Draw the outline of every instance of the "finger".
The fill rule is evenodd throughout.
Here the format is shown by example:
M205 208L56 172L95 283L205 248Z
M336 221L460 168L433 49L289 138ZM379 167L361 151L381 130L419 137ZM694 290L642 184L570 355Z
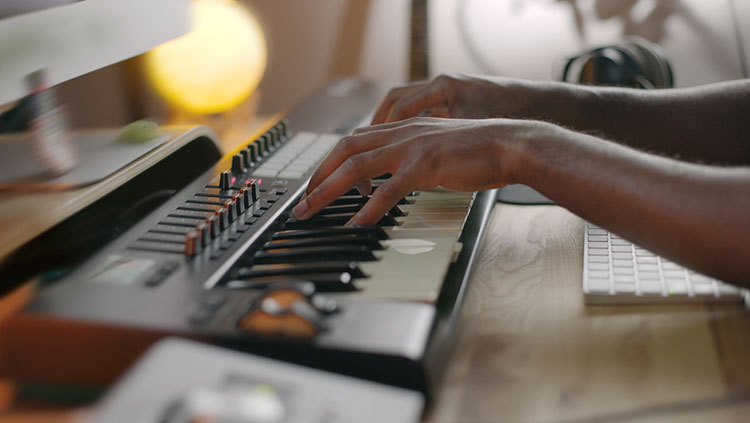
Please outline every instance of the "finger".
M409 183L408 179L398 175L394 175L389 179L378 187L373 194L360 211L355 214L346 225L372 225L378 222L386 212L396 205L399 200L408 194L413 190L413 186Z
M446 103L444 90L436 84L430 84L419 90L408 93L395 102L391 108L390 113L385 121L392 122L403 120L412 117L418 116L425 110L441 109L447 108Z
M360 195L364 196L368 196L370 193L372 186L371 179L367 178L359 181L355 185Z
M309 194L324 180L350 157L371 150L381 147L389 143L390 139L386 136L374 132L369 134L355 135L342 138L323 160L312 175L305 192Z
M399 149L386 147L363 153L350 157L330 174L330 176L323 181L303 200L292 210L294 217L301 220L307 219L317 213L333 201L345 193L360 180L368 179L381 174L390 172L394 165L398 165Z
M392 89L384 98L376 110L371 123L373 125L384 123L389 114L394 103L395 103L401 98L411 92L418 90L428 84L426 83L415 83L413 84Z

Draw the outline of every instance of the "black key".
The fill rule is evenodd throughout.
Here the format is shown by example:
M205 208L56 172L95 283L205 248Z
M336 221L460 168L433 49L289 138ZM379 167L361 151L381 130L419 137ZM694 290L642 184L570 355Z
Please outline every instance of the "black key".
M378 239L370 235L362 235L344 234L327 237L302 238L294 239L290 239L274 240L266 242L263 246L263 250L270 250L284 248L291 248L321 246L348 245L360 245L365 246L372 250L381 250L383 248Z
M351 274L347 272L339 273L314 273L306 274L302 273L294 275L294 279L310 282L314 284L317 292L341 292L356 291L360 289ZM227 283L226 287L230 289L263 289L267 288L271 285L287 282L291 279L287 276L266 276L249 279L237 280L233 280Z
M331 203L331 205L350 204L362 204L369 200L369 197L365 197L358 195L346 195L338 198ZM414 202L403 198L396 203L400 205L403 204L411 204Z
M367 277L361 270L356 262L336 261L298 264L275 264L255 265L251 267L242 268L237 271L237 278L255 278L269 276L283 276L281 275L293 276L301 274L324 273L340 273L347 272L357 278L362 278Z
M343 213L356 213L363 207L365 203L359 203L357 204L352 204L330 205L325 208L316 214L315 216L329 215ZM404 216L404 213L396 206L395 206L388 211L393 216Z
M350 245L343 246L321 247L306 247L290 249L282 249L267 251L258 251L253 256L253 262L258 264L291 263L325 261L334 259L350 261L373 261L377 260L370 249L364 246Z
M285 223L285 227L288 229L303 229L345 225L354 215L354 213L343 213L341 214L319 216L314 216L306 220L298 220L294 218L289 218ZM399 224L391 214L387 213L375 224L378 226L397 226Z
M384 240L389 238L382 228L375 226L334 226L326 228L298 230L284 230L273 234L272 240L287 239L324 237L347 234L362 235L368 235L380 240Z

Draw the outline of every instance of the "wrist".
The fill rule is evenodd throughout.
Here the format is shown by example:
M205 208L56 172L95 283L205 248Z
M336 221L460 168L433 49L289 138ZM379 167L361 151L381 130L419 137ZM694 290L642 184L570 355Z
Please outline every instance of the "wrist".
M518 183L534 187L543 182L550 169L547 157L556 155L555 151L564 138L566 130L557 125L542 121L528 120L516 120L509 124L507 120L501 123L507 130L510 126L510 133L503 134L499 140L497 156L503 158L503 166L506 171L503 183L513 184Z

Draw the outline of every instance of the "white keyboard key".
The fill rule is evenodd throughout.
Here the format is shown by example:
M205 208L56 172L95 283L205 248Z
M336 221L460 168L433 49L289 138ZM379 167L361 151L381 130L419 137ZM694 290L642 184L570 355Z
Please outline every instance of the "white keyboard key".
M597 278L595 279L607 278L607 280L610 276L610 273L607 271L589 271L588 274L589 278Z
M609 293L609 281L605 279L590 279L587 284L587 288L590 293Z
M613 259L613 266L618 267L628 267L632 268L634 266L632 260L615 259L614 261Z
M661 278L660 274L657 272L640 272L638 273L639 279L646 280L660 280Z
M588 245L589 248L600 249L605 249L609 248L609 247L608 243L604 242L589 242Z
M653 253L647 250L642 250L636 249L636 256L641 257L654 257L657 256Z
M613 252L612 255L613 259L618 259L618 260L622 259L626 259L630 260L632 259L632 255L631 253Z
M633 244L628 241L623 239L614 239L611 241L612 245L623 246L630 246Z
M718 286L719 291L722 296L739 296L740 294L740 290L736 287L728 284L720 283Z
M606 263L595 263L589 262L588 267L589 270L609 270L609 265Z
M612 272L616 275L634 275L635 273L634 269L630 268L620 267L615 267Z
M599 229L589 228L588 231L588 235L604 235L606 236L608 232L607 231L603 229Z
M661 295L661 284L657 281L642 281L639 285L642 294L649 295Z
M663 272L664 277L667 279L679 279L683 280L686 279L686 274L684 270L668 270Z
M589 263L607 263L609 262L609 258L608 257L600 256L589 256L588 259Z
M715 295L713 285L700 284L698 285L693 285L693 291L694 295L699 296L711 296Z
M628 283L635 283L636 281L634 276L632 275L615 274L614 277L614 281L617 283L627 282Z
M659 269L657 265L655 264L638 264L637 269L640 272L657 272L658 274Z
M268 169L258 169L253 172L253 176L256 177L265 177L267 178L274 177L278 174L278 170Z
M636 286L635 283L619 283L615 282L614 287L615 291L619 293L628 293L635 294L636 290Z
M706 276L699 274L694 274L690 276L690 282L694 284L710 284L712 283L712 279Z
M636 257L636 262L640 264L658 264L658 258L656 257Z
M591 256L608 256L609 254L608 250L604 249L605 250L602 250L593 249L588 251L588 255Z
M278 174L279 179L280 178L287 179L302 179L304 173L299 171L288 170L284 170Z
M667 283L667 287L669 295L687 295L688 291L686 283L677 281L671 281Z
M596 235L592 236L589 236L588 239L591 242L608 242L608 237L606 236L601 236Z

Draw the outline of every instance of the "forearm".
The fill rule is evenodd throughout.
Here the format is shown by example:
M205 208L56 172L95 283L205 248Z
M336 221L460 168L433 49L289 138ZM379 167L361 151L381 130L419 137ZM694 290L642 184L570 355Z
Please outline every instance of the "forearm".
M528 184L585 219L609 229L642 246L689 267L725 280L750 286L750 195L750 168L724 168L689 164L640 152L617 144L550 125L541 125L541 130L524 142L514 166L513 181Z
M521 99L513 104L506 105L510 117L541 120L558 124L577 131L595 134L638 149L680 158L684 160L722 164L750 164L750 79L686 89L656 90L651 91L631 89L591 87L553 82L512 81L509 89L519 94L510 97ZM498 96L507 94L507 89L498 91Z

